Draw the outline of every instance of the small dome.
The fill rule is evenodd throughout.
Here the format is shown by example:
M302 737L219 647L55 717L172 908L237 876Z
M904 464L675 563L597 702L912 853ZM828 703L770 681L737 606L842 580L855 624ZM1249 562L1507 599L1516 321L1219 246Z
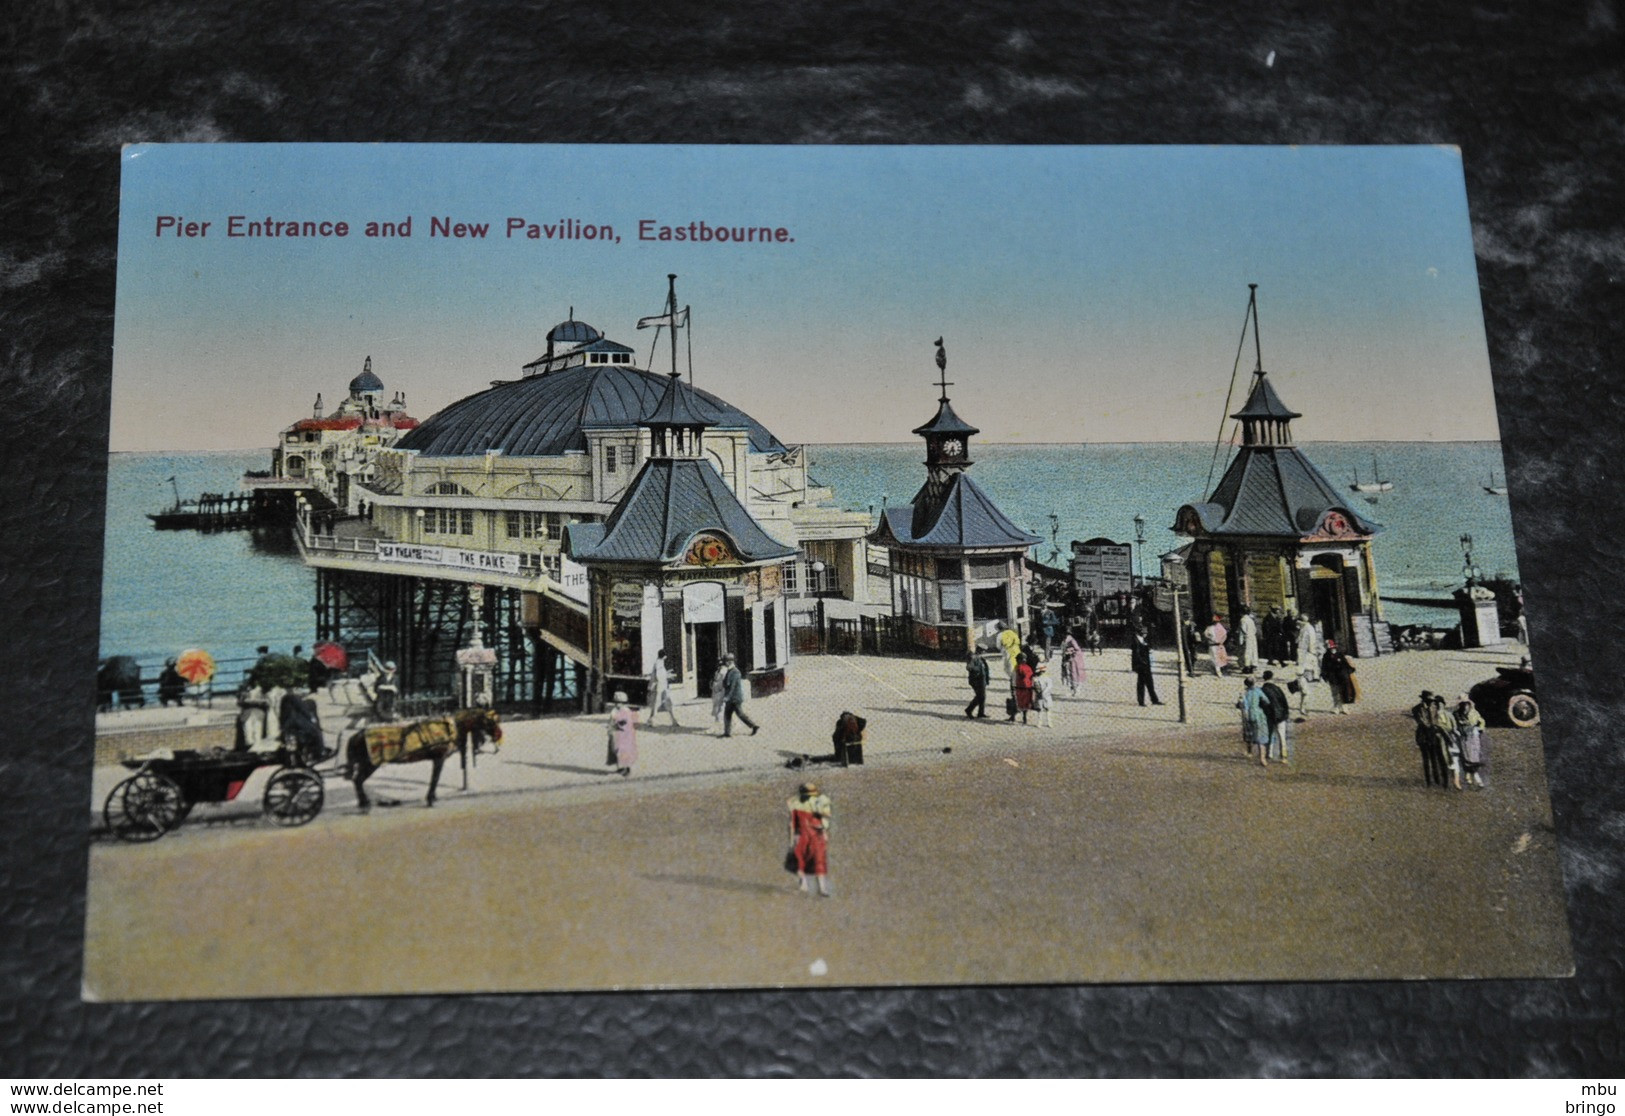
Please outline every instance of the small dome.
M604 336L597 329L584 322L571 318L553 327L548 333L546 339L552 343L575 344L596 341Z
M380 392L384 390L384 386L382 382L372 371L370 355L366 358L363 371L349 383L349 390L352 395L359 395L365 392Z

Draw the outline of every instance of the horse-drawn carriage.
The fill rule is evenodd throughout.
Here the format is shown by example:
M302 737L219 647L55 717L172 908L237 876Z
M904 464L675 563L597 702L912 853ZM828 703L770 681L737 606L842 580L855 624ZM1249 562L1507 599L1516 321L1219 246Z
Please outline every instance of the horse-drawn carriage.
M286 746L270 751L212 749L200 751L180 750L124 760L123 765L135 773L115 786L104 803L103 817L109 832L122 841L140 842L156 840L183 822L197 803L222 803L235 800L252 774L263 767L278 767L266 783L262 798L263 815L274 824L285 827L302 826L316 817L325 805L324 779L311 766L334 756L334 749Z

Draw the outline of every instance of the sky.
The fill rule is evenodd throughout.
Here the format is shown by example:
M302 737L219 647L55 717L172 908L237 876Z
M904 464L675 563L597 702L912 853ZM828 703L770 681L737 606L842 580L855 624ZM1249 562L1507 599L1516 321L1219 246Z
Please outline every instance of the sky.
M1220 429L1252 284L1256 283L1262 364L1297 419L1299 441L1498 440L1460 152L1450 147L1028 147L134 144L123 151L111 448L116 451L267 447L321 395L331 411L368 356L390 395L399 390L418 419L519 371L544 351L546 331L571 313L649 358L654 331L634 327L663 308L669 273L676 273L679 304L692 306L693 381L753 415L786 443L903 442L936 412L935 338L944 337L954 409L992 442L1212 441ZM641 222L652 232L696 224L784 229L766 244L640 240ZM347 222L346 237L231 236L232 220ZM526 237L569 220L613 229L614 239ZM434 221L488 226L484 237L434 236ZM410 237L366 237L366 224L409 220ZM1256 357L1248 334L1239 393Z

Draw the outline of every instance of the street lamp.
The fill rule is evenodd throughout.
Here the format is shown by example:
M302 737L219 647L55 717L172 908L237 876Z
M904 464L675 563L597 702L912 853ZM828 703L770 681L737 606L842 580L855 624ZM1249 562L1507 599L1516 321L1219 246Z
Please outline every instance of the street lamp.
M1143 546L1146 541L1145 529L1146 521L1143 516L1136 515L1133 520L1135 528L1135 540L1137 545L1136 558L1136 577L1143 584L1143 572L1142 568L1143 556Z
M1470 586L1476 583L1477 577L1477 571L1472 559L1473 535L1464 533L1460 537L1460 542L1464 555L1464 567L1463 572L1466 583Z

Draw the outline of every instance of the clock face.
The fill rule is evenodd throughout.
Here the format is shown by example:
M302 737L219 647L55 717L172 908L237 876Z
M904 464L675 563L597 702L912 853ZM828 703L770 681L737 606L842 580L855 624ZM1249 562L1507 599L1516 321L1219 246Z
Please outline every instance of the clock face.
M944 456L949 457L957 457L963 454L964 446L962 441L958 439L948 439L941 444L941 449Z

